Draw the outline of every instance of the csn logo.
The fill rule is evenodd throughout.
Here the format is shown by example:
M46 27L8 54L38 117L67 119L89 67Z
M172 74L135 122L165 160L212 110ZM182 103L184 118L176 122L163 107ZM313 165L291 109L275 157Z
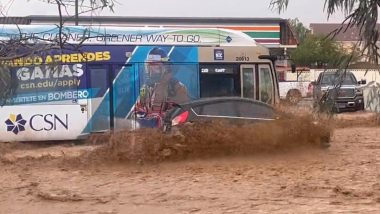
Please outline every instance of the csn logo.
M68 130L69 126L68 125L68 113L67 115L66 113L64 117L59 117L58 115L54 114L38 114L32 115L28 121L23 118L21 114L15 115L10 113L10 117L4 122L7 126L7 130L8 132L12 132L17 135L20 131L25 131L25 127L28 122L28 124L31 130L38 132L43 131L49 131L56 130L60 128L64 128L64 129Z
M24 131L25 131L25 124L28 122L24 119L23 119L21 114L18 114L17 116L14 114L10 114L9 118L5 121L5 123L7 126L7 130L8 132L12 132L17 135L19 132Z
M224 60L224 50L222 49L214 49L214 60Z

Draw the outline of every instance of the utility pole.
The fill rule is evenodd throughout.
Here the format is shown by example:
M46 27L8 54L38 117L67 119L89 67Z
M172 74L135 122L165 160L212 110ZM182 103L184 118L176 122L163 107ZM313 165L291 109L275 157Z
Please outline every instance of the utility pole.
M78 1L80 0L75 0L75 24L77 27L78 23L79 16L78 12L78 8L79 2Z

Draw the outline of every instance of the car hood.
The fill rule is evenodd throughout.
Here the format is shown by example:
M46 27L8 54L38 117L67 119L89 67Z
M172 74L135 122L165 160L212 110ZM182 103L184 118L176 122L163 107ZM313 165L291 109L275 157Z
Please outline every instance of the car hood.
M329 85L321 85L321 90L330 90L335 88L335 86ZM358 87L355 85L341 85L341 87L339 88L344 89L354 89Z

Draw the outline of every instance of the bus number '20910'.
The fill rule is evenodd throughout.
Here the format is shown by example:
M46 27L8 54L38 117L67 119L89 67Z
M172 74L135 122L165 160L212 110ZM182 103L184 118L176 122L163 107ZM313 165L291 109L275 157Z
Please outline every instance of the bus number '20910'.
M243 56L239 56L241 57L236 57L236 61L249 61L249 57Z

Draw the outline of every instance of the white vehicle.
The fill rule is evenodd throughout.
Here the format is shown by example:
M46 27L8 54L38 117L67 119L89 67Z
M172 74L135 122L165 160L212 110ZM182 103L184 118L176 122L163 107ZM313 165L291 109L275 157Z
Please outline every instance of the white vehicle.
M312 93L310 92L311 88L311 82L307 81L280 81L279 84L279 89L280 99L285 100L291 103L292 104L296 104L303 98L311 96Z

